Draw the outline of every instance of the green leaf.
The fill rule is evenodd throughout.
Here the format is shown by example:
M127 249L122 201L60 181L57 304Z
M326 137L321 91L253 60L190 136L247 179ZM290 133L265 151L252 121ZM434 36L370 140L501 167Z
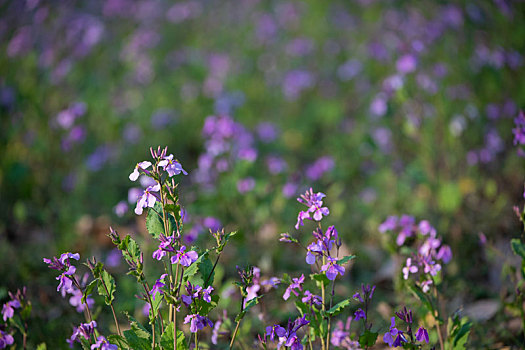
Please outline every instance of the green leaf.
M359 338L359 343L361 347L372 347L375 343L379 334L376 332L371 332L370 330L366 330Z
M316 281L316 285L320 288L322 288L323 283L325 287L328 286L329 282L330 282L324 273L318 273L316 274L310 274L310 278L315 281Z
M338 261L337 259L337 264L340 265L342 265L352 260L356 257L355 255L351 255L349 256L345 256L341 258Z
M149 209L146 219L146 227L148 232L156 239L158 238L160 234L171 235L172 231L176 228L176 222L174 216L167 212L166 212L168 224L167 232L165 232L164 225L163 212L161 202L157 201L154 206L154 207Z
M211 310L217 306L219 299L219 295L212 295L211 298L211 302L209 303L202 299L196 299L195 301L197 308L197 313L202 316L207 316Z
M130 262L138 263L140 258L141 253L138 245L135 240L132 239L130 235L127 235L121 242L118 247L122 252L125 259Z
M245 315L250 308L258 304L260 298L264 297L261 295L262 296L258 296L248 301L245 306L243 310L236 316L235 321L235 322L239 322Z
M92 294L94 288L98 281L99 280L95 279L87 285L86 289L84 291L83 295L81 299L82 304L86 304L86 300L89 295Z
M118 349L130 349L128 344L125 338L122 336L116 334L112 334L107 337L107 338L110 343L118 346Z
M344 308L350 304L351 300L352 299L346 299L338 303L328 310L327 311L326 313L330 315L334 316L340 313L344 310Z
M427 309L427 310L433 314L435 313L434 310L432 303L429 300L430 296L428 296L417 286L411 283L407 283L407 285L412 293L416 296L416 298L420 300ZM440 323L442 323L442 320L440 320Z
M123 332L123 333L127 343L131 349L136 350L150 350L151 348L151 343L150 339L143 338L138 335L137 334L137 333L132 330L127 330Z
M295 301L296 308L297 308L300 313L301 316L304 316L305 314L309 314L310 310L310 308L307 304L300 301Z
M123 332L128 345L131 349L136 350L147 350L151 349L151 335L142 324L141 324L134 318L128 314L126 314L130 322L131 329Z
M203 287L206 288L211 285L213 284L213 283L215 272L213 268L213 264L209 258L207 253L206 255L199 264L198 267L202 279L204 283Z
M103 270L98 284L98 294L105 297L105 304L110 305L114 299L114 295L116 288L115 281L113 277L105 270Z
M161 345L162 349L173 349L173 337L174 331L173 322L169 322L166 326L161 338ZM177 350L188 350L184 334L181 330L177 330Z
M41 343L38 345L37 346L36 350L47 350L47 346L46 343Z
M198 272L200 264L202 263L204 259L207 259L207 256L209 251L207 250L200 254L200 255L196 261L184 270L183 278L186 280L191 277L195 275Z
M515 238L511 240L511 247L514 254L519 256L523 259L525 259L525 244L522 243L520 239Z
M162 295L158 295L157 293L155 300L154 298L151 298L152 303L151 307L152 315L150 312L150 322L157 316L161 303L163 299Z

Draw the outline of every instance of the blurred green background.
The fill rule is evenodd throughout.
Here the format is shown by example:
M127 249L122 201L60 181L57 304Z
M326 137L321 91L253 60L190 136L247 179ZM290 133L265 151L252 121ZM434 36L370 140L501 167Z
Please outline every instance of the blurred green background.
M149 147L167 146L190 174L181 181L181 197L189 218L185 227L189 240L206 243L208 228L223 227L240 232L225 259L225 281L234 274L234 265L256 264L267 276L304 270L304 258L278 242L279 233L293 230L300 206L294 198L309 187L327 194L330 223L337 227L347 250L359 256L341 287L344 294L362 282L381 283L384 301L392 301L404 291L394 291L392 280L397 262L390 259L376 227L389 215L411 214L420 219L428 219L452 248L454 260L446 269L446 292L451 312L480 300L505 300L512 288L501 274L502 265L511 264L508 239L521 231L512 209L522 198L525 164L513 142L513 120L525 103L525 3L521 1L267 1L247 0L225 1L195 0L176 2L159 0L55 1L0 1L0 212L0 299L9 291L26 285L33 304L32 343L44 341L59 348L80 318L55 291L54 275L41 260L64 251L80 252L83 259L93 255L114 265L114 272L123 271L106 235L110 224L153 245L144 228L144 220L133 213L137 184L127 180L136 163L149 158ZM481 322L471 338L475 346L517 342L516 332L506 326L515 317L501 308L488 321L489 335ZM125 277L118 280L120 310L138 312L140 305L132 281ZM485 234L492 249L480 245L480 234Z

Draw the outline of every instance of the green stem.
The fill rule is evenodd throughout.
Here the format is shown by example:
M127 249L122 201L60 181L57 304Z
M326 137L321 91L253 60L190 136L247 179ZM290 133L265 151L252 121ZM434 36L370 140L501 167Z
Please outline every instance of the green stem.
M237 322L233 335L232 334L232 339L230 343L230 350L233 349L233 345L235 341L236 337L242 318ZM244 302L245 298L243 295L241 302L241 314L244 309Z

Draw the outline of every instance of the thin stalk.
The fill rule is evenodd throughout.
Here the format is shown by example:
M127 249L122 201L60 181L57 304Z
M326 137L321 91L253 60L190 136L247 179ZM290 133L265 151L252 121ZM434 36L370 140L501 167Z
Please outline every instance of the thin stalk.
M222 250L218 255L216 260L211 271L204 284L205 287L208 283L218 263L220 257L222 253Z
M111 309L116 327L117 331L117 332L121 337L122 335L122 334L119 326L114 308L114 307L111 300L109 305ZM101 281L104 287L108 299L111 299L110 296L108 289L103 279L102 278L98 279Z
M332 318L330 314L328 317L328 323L327 332L326 343L327 349L329 348L330 344L330 339L331 321ZM329 309L331 309L333 305L333 299L335 292L335 278L332 282L332 287L330 299L330 305Z
M241 320L242 322L242 317L237 323L233 334L232 337L232 339L230 343L230 350L233 349L233 345L235 341L236 336L240 325ZM245 298L243 295L241 302L241 314L244 309L244 304Z
M195 332L195 349L198 350L198 332Z
M93 321L92 316L86 299L85 308L87 314L88 322L89 323ZM78 289L82 291L82 289L79 283L76 278L76 277L73 276L72 280L75 285Z
M444 350L444 344L443 337L439 321L439 298L437 290L437 288L433 282L434 288L433 287L436 300L436 311L435 309L436 316L435 314L436 322L436 326L438 334L439 341L441 350Z

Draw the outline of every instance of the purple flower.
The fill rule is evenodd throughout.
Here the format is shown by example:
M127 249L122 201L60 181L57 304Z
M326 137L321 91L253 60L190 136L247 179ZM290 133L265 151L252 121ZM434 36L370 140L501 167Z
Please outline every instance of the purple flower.
M448 264L452 258L452 252L450 246L446 245L442 245L439 250L436 256L437 259L443 261L443 263Z
M76 270L75 266L71 265L70 260L71 259L79 260L80 256L78 253L72 254L74 253L63 253L60 258L53 257L52 259L43 258L43 261L48 264L49 268L63 271L63 273L55 279L59 280L59 284L57 288L57 292L61 290L63 295L72 288L72 281L69 276L73 275Z
M391 317L391 325L389 331L385 333L383 337L383 341L388 344L389 344L390 347L394 347L401 346L401 342L406 342L406 338L404 336L402 331L398 330L395 326L395 317Z
M143 208L149 207L152 208L157 200L157 197L151 192L158 192L160 189L160 184L155 184L157 185L147 187L144 191L141 197L137 202L137 205L135 209L135 213L140 216L143 212Z
M202 329L207 326L213 327L213 323L206 317L196 314L190 314L185 317L184 324L190 323L190 331L195 334L198 330Z
M17 300L10 300L10 301L4 304L2 310L2 314L4 322L8 319L13 317L15 308L20 308L21 306L19 301Z
M142 161L144 162L137 163L133 171L129 176L129 179L132 181L136 181L138 178L140 174L139 170L143 170L143 171L150 167L152 164L151 162L147 161Z
M121 217L125 215L128 210L128 206L126 202L124 201L120 201L114 208L114 213L119 217Z
M318 241L310 244L307 248L306 262L310 265L314 264L316 261L316 254L321 255L324 249L323 250L322 242Z
M362 319L366 320L366 315L364 311L360 308L359 309L355 311L354 316L355 321Z
M94 300L91 296L91 294L87 296L86 300L86 304L82 302L83 292L77 288L73 287L72 287L69 294L73 294L69 300L70 305L76 308L76 311L80 313L83 312L87 303L87 307L90 308L94 305Z
M328 256L327 258L328 260L327 264L326 264L321 267L321 271L326 271L326 275L329 280L333 280L337 277L337 273L343 276L345 272L345 268L344 267L337 264L338 259L332 258Z
M95 343L91 345L91 350L97 349L104 350L118 350L118 346L113 344L110 344L104 336L100 335Z
M7 333L2 330L0 330L0 349L4 349L5 348L9 345L11 345L14 343L14 339L11 335Z
M266 327L266 336L269 336L271 341L274 341L276 335L278 338L283 337L286 335L286 329L277 324L278 325L270 326Z
M173 246L174 237L172 236L165 237L162 233L159 237L160 242L158 249L154 251L152 257L160 261L166 254L168 252L172 252L175 250Z
M430 285L434 282L431 280L428 280L421 282L420 286L421 286L423 292L426 293L430 290Z
M325 156L318 159L306 169L306 177L312 181L316 181L320 179L324 174L324 173L328 172L332 170L334 166L334 162L333 157Z
M515 127L512 131L514 135L514 145L521 145L525 144L525 113L522 111L520 111L518 116L514 119Z
M412 260L411 258L407 258L406 262L406 266L402 269L404 279L407 280L410 273L414 273L418 272L418 268L416 265L412 265Z
M162 167L163 167L164 170L168 172L169 177L180 174L181 172L185 175L189 174L183 169L181 164L176 160L173 160L173 154L169 154L171 155L164 157L164 159L160 161L158 165Z
M237 183L237 189L239 193L243 194L250 191L254 189L255 185L255 180L251 177L245 177L247 178L240 179Z
M364 301L361 296L359 292L357 292L353 295L353 299L354 299L361 302L362 304Z
M87 340L91 339L90 338L94 333L94 331L97 326L97 325L96 321L91 321L90 323L86 323L80 324L78 328L76 326L74 329L73 333L70 338L67 341L71 349L72 347L73 349L74 342L81 342L80 337L84 337Z
M163 288L165 285L164 280L167 275L168 274L162 274L159 279L157 279L150 292L148 293L153 296L154 301L157 293L163 294L165 292L160 288Z
M309 212L301 211L300 211L298 215L297 222L295 226L295 229L299 229L299 226L303 226L304 225L303 221L306 219L310 219L311 220Z
M320 305L322 304L321 297L317 295L312 294L309 290L307 290L304 292L304 296L301 300L303 303Z
M428 333L426 329L422 327L421 327L417 330L416 335L416 340L420 342L421 342L425 341L428 345L429 341L429 337Z
M292 283L288 286L283 296L283 299L286 300L289 298L291 293L292 293L296 296L298 296L298 291L297 293L296 289L302 291L302 286L301 286L304 282L305 278L303 273L300 278L292 278Z
M384 233L387 231L391 231L397 228L398 219L397 216L389 216L379 227L378 229L380 233Z
M323 203L322 199L326 195L320 192L314 194L311 187L306 193L300 196L297 200L301 203L309 207L307 212L300 212L299 214L297 223L295 227L298 229L299 225L302 225L303 219L310 219L310 212L314 220L319 221L322 219L323 215L325 216L329 215L329 210L327 207L323 207Z
M397 70L401 73L409 73L413 72L416 68L417 64L417 60L414 56L410 54L406 54L401 57L397 60L396 65Z
M172 264L179 263L183 266L187 267L189 266L198 259L198 255L196 251L191 251L185 252L186 247L182 245L176 255L171 258L171 262Z

